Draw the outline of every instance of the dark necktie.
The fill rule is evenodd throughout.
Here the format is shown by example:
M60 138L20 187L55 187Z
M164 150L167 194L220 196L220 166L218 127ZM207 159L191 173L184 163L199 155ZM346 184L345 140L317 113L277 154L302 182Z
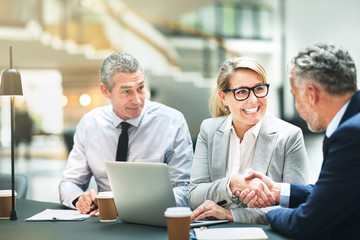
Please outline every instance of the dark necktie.
M325 159L326 154L327 156L328 146L329 139L325 134L323 141L323 155Z
M122 128L121 134L120 134L118 142L116 158L116 161L125 161L127 160L128 144L128 129L130 125L130 124L126 122L122 122L121 124Z

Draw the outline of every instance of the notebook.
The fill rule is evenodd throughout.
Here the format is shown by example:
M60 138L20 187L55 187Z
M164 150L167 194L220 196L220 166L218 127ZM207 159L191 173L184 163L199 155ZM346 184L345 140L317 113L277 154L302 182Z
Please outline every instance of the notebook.
M216 240L220 239L225 240L266 240L269 238L268 237L262 228L256 227L237 227L233 228L210 228L212 229L204 228L200 228L194 229L196 236L197 240Z
M169 207L175 207L176 203L169 174L167 165L163 163L124 162L105 162L105 164L117 211L119 219L124 222L166 227L166 219L164 215L165 210ZM218 220L214 221L197 221L191 227L227 222L227 220Z

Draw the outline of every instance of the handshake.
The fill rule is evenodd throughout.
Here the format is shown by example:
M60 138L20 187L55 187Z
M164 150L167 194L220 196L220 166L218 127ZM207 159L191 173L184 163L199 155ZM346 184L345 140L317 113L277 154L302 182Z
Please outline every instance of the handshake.
M231 177L229 186L231 191L233 195L236 195L239 199L241 201L249 207L253 208L256 207L258 208L270 206L274 204L279 202L280 197L281 183L275 182L265 175L259 172L254 171L250 170L247 176L243 176L239 175Z

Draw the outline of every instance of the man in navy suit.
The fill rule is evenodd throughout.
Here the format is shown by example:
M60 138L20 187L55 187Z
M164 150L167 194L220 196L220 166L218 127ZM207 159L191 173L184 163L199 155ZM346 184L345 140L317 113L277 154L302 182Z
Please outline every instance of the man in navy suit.
M326 130L323 151L323 163L318 181L313 185L300 185L274 182L269 178L257 172L250 172L248 179L255 177L262 179L269 187L280 204L289 208L281 208L270 211L266 215L270 224L275 230L288 237L296 239L360 239L360 91L357 90L356 69L354 62L346 50L333 44L316 44L305 49L292 59L290 73L291 91L295 98L295 106L300 114L307 122L309 129L315 132ZM259 206L257 197L244 191L238 195L242 201L249 206Z

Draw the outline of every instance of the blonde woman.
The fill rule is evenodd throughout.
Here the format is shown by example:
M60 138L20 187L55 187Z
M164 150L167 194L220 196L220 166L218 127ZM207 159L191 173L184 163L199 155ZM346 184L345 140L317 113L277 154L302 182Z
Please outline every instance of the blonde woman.
M236 191L251 190L250 194L257 195L259 203L269 202L275 202L266 186L261 182L245 181L244 177L250 169L263 173L275 181L304 184L307 182L307 158L301 129L275 117L266 112L267 108L267 97L270 87L267 82L265 69L255 59L243 57L226 60L221 67L218 75L216 87L213 92L210 102L213 118L204 120L201 126L197 141L191 176L189 199L191 206L195 209L192 218L196 220L206 218L226 219L232 221L248 223L267 224L265 213L276 206L259 209L247 208L236 196Z

